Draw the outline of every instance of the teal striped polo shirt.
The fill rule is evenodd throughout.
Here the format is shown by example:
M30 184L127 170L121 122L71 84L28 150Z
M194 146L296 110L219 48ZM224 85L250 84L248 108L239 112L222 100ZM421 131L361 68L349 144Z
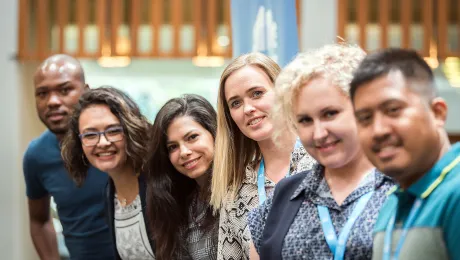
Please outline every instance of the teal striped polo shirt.
M377 260L383 259L384 240L386 228L396 210L396 224L392 232L391 251L393 255L399 241L403 225L406 221L416 198L421 198L423 202L408 231L399 255L399 259L410 260L425 260L460 259L460 143L456 143L434 166L429 172L406 190L398 188L391 194L381 210L375 226L373 250L373 255L372 259Z

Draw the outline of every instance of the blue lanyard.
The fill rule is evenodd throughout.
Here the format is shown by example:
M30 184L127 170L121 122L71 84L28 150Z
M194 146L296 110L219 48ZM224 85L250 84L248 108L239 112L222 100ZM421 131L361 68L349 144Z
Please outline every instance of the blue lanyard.
M334 256L334 260L340 260L344 259L344 258L348 237L354 224L364 210L366 205L372 196L375 191L371 191L362 196L358 201L350 216L341 231L337 240L337 238L335 230L333 226L329 211L327 207L318 205L317 207L322 226L323 231L325 235L326 241L330 249Z
M409 229L412 225L415 220L416 216L420 209L424 201L420 198L417 198L414 203L411 209L407 220L403 226L403 230L402 231L396 248L392 257L391 254L391 250L392 236L396 219L396 209L392 216L386 228L384 240L383 260L398 259Z
M258 172L257 177L258 194L259 200L259 205L262 205L266 199L265 180L265 172L264 159L262 158L260 163ZM302 145L300 141L297 138L294 148L295 149L299 147ZM289 176L290 173L288 169L288 172L286 176Z
M263 157L260 163L257 178L258 193L259 201L259 205L262 205L263 203L266 199L265 180L265 175L264 162Z

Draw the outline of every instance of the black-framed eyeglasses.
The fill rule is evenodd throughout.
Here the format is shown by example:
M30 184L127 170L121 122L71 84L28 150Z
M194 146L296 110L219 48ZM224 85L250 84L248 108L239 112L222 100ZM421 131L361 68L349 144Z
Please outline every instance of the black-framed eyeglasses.
M98 144L100 140L100 136L103 134L104 135L106 140L111 143L115 142L120 141L122 140L124 135L123 130L124 129L120 126L121 127L111 127L105 130L106 131L96 132L87 132L79 135L81 141L84 146L94 146Z

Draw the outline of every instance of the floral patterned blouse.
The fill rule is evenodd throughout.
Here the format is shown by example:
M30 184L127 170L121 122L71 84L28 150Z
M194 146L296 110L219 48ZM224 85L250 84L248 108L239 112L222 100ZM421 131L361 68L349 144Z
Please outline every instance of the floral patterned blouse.
M220 212L217 259L220 260L232 260L249 259L249 247L251 239L250 233L247 224L247 215L253 209L258 206L259 202L257 184L257 168L259 161L255 161L246 167L246 175L242 185L234 199L231 197L232 191L228 191L228 195ZM294 149L291 155L290 170L290 175L312 169L316 162L305 150L301 145ZM265 178L265 188L268 193L273 191L275 183L267 178Z
M116 244L117 249L121 259L126 260L154 260L155 258L153 251L150 245L142 212L142 208L140 196L138 194L133 202L125 207L122 207L115 193L114 203L115 207L114 217Z

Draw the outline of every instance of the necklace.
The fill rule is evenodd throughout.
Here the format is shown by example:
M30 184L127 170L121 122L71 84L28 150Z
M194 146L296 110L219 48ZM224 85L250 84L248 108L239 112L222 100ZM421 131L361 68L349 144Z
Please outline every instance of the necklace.
M122 198L117 194L116 193L117 198L120 203L120 205L123 209L124 208L127 206L127 200L126 198ZM140 173L136 173L135 176L138 177L139 177Z
M125 208L127 203L127 200L125 199L119 199L120 203L122 208Z

